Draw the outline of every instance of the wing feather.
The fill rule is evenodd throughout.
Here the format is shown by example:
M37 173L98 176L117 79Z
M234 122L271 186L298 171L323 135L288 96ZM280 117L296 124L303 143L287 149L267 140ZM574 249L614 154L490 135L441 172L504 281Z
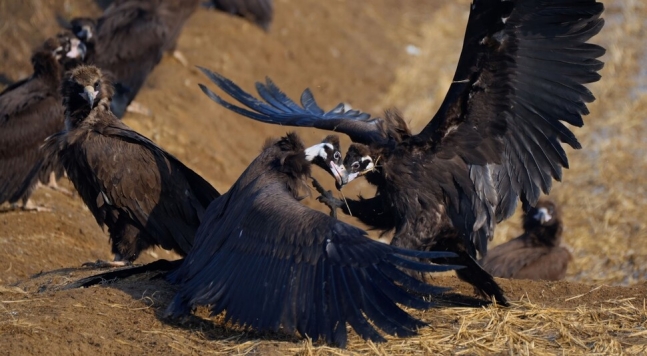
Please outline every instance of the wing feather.
M389 334L413 335L424 323L412 317L400 308L397 303L418 308L428 308L434 305L409 292L409 287L417 292L436 293L446 290L425 284L399 270L424 271L452 270L459 267L432 265L409 260L416 257L429 258L450 257L454 254L403 250L370 240L363 231L301 205L280 182L268 183L257 179L243 187L237 182L228 193L210 205L197 235L195 247L183 264L171 277L172 281L183 285L167 311L171 314L181 314L198 305L211 305L213 313L226 312L226 320L260 329L277 331L281 327L287 331L296 331L315 340L320 338L344 346L347 339L345 324L349 323L363 338L375 341L385 340L377 328ZM253 162L248 171L254 171Z

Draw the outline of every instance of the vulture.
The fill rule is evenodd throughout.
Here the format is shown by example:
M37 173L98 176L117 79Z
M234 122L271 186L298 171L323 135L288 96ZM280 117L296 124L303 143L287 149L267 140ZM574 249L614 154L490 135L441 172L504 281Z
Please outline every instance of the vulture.
M490 250L484 259L480 261L483 268L495 277L519 279L548 280L556 281L564 278L569 263L572 259L572 255L566 247L562 245L562 235L563 227L558 208L551 200L540 200L535 207L530 208L522 217L524 233L520 236L500 245Z
M209 205L196 235L194 248L187 255L179 267L168 275L168 280L181 286L165 313L169 318L184 316L199 305L208 305L213 316L225 312L225 321L262 331L296 332L315 341L320 339L343 348L347 341L346 322L363 338L377 342L385 340L378 330L392 335L405 336L416 335L417 328L426 324L409 315L398 304L423 310L434 305L417 294L439 293L444 290L421 282L402 271L435 272L455 269L459 266L421 263L412 259L448 258L456 255L449 252L426 252L403 249L371 240L364 231L300 204L300 192L307 188L306 181L312 170L307 151L296 134L290 133L283 138L266 142L262 152L247 168L228 191Z
M64 111L60 89L61 81L65 70L80 64L85 52L85 47L72 33L62 32L47 41L33 53L31 60L34 73L29 77L13 84L0 93L0 204L8 202L15 206L21 200L23 210L47 211L47 208L33 205L29 199L38 183L48 184L56 189L56 178L63 176L63 169L56 159L46 160L40 148L45 138L64 129Z
M496 224L512 215L520 199L528 207L536 205L541 192L549 193L553 179L561 180L563 168L569 168L562 142L576 149L581 147L574 134L564 123L579 127L583 125L582 116L589 113L586 104L596 99L585 84L598 81L603 63L597 59L605 53L604 48L587 42L603 28L603 4L590 0L473 0L462 50L454 77L445 98L436 114L418 134L413 134L405 122L397 113L387 112L383 119L355 110L345 110L342 103L327 113L318 106L310 90L303 91L300 106L289 98L270 80L255 85L262 101L247 93L231 81L215 73L203 70L217 86L245 106L239 107L226 101L204 86L203 91L213 100L233 111L258 121L281 125L312 127L347 134L353 142L344 159L347 177L343 185L362 175L377 188L376 196L347 202L350 212L368 225L385 230L394 230L393 246L421 250L444 250L456 252L459 256L456 263L467 267L457 271L458 276L475 287L477 291L506 304L502 289L476 262L477 253L485 257ZM343 206L326 196L321 199L333 206Z
M65 108L65 130L49 137L43 148L48 155L57 155L71 181L100 226L107 226L115 256L113 262L97 261L96 267L129 265L147 248L157 246L174 251L182 256L186 255L193 245L194 236L207 207L219 194L207 181L150 140L129 128L112 114L109 106L112 93L112 85L98 68L93 66L79 66L66 74L62 86L63 101Z
M199 6L201 0L115 0L107 7L102 16L95 20L88 18L75 18L66 26L75 32L78 38L84 41L89 49L88 63L94 65L111 74L115 87L115 92L111 106L112 112L119 118L123 117L127 109L156 65L160 62L164 52L172 52L179 61L186 65L186 59L175 49L177 40L185 23ZM262 8L272 13L271 0L218 1L223 11L262 13ZM132 110L144 112L148 110L136 104Z

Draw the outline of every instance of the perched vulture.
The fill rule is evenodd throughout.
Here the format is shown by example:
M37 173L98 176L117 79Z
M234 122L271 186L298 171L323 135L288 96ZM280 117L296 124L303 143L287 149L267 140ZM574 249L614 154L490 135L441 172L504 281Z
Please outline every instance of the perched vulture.
M389 112L384 118L372 118L367 114L355 110L345 111L342 104L327 113L318 106L308 89L301 96L302 107L293 102L270 81L256 84L263 101L256 99L222 76L205 71L214 83L248 108L237 107L225 101L205 87L203 89L213 100L236 112L259 121L282 125L312 127L346 133L354 142L344 159L348 182L361 175L377 187L376 197L347 202L352 214L369 225L386 230L394 229L393 246L423 250L446 250L456 252L459 256L456 263L467 267L457 272L459 277L475 286L479 291L505 304L503 292L490 275L475 262L477 251L484 257L496 223L511 216L520 198L526 206L535 206L541 192L548 193L553 179L561 180L563 167L569 167L561 142L580 149L576 136L562 122L575 126L583 126L582 115L588 114L587 103L596 99L584 84L598 81L603 63L597 59L606 52L602 47L587 42L603 28L603 5L593 0L473 0L462 51L453 81L439 110L421 132L414 135L398 115ZM332 206L345 206L324 197Z
M115 0L106 9L102 16L95 20L84 18L73 19L67 26L74 31L78 38L84 41L90 50L88 62L111 74L116 89L111 106L112 112L119 118L123 117L129 104L133 101L148 76L159 62L165 52L172 52L185 66L187 63L183 56L175 50L177 40L185 23L198 7L201 0ZM271 21L271 0L218 1L221 10L229 12L262 14L261 9L269 11Z
M572 256L568 249L562 245L562 234L563 228L559 210L553 202L546 200L542 200L523 215L523 223L524 233L520 236L498 246L489 251L485 258L480 261L483 268L495 277L522 279L545 280L560 280L565 277L567 268Z
M270 26L273 19L273 0L212 0L208 3L213 7L224 12L245 18L267 31L269 31Z
M48 138L44 149L50 154L57 154L72 182L100 226L108 226L115 262L98 261L97 266L121 266L129 264L136 259L143 250L156 245L184 256L191 249L195 233L210 202L220 195L207 181L148 139L127 127L110 112L111 85L102 74L101 70L93 66L80 66L66 74L62 87L63 100L65 107L65 124L67 129Z
M411 258L448 258L456 255L446 252L425 252L402 249L371 240L364 231L300 204L300 191L307 189L306 180L310 175L311 166L300 139L292 133L281 139L267 142L262 152L242 174L229 191L209 205L196 236L195 244L179 268L169 275L169 281L181 285L167 312L169 316L175 317L187 314L198 305L209 305L213 316L225 311L225 320L259 330L294 332L343 347L347 340L347 321L362 338L378 342L384 340L378 329L392 335L406 336L415 335L418 327L426 325L401 309L398 304L419 309L430 308L433 304L412 293L437 293L443 289L424 284L400 270L433 272L451 270L458 266L436 265L417 262Z
M61 81L64 71L80 63L85 52L85 46L71 33L63 32L45 42L32 56L33 74L29 77L13 84L0 93L0 204L7 202L14 204L21 200L23 209L48 210L43 207L32 205L29 199L38 182L56 187L56 181L50 177L59 178L63 175L63 169L54 157L50 160L44 160L44 155L39 149L46 137L64 129L64 111L60 89Z

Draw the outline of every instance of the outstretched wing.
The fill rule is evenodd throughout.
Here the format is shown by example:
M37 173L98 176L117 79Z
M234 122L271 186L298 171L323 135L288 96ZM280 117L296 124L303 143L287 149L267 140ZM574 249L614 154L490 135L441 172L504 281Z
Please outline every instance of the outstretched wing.
M256 88L263 101L259 100L243 90L230 80L207 69L198 67L216 85L247 108L243 108L232 104L224 100L201 83L200 86L204 93L217 103L234 112L261 122L289 126L310 127L339 132L346 134L355 142L367 144L385 139L381 125L382 119L371 119L369 114L356 110L345 110L343 102L327 112L320 108L309 89L305 90L301 96L301 106L295 103L268 78L265 84L256 82Z
M266 31L268 31L273 18L273 0L210 0L212 6L219 10L245 18L255 23Z
M482 144L500 146L485 157L488 163L498 163L490 168L498 196L496 210L497 220L505 219L513 213L520 195L524 203L535 204L541 192L549 193L553 178L560 181L563 167L568 167L568 161L560 142L564 142L574 148L580 148L580 144L563 122L579 127L583 125L582 116L589 113L586 104L596 99L584 85L600 80L598 72L604 65L597 59L606 52L602 47L586 43L603 28L604 21L599 18L604 6L594 0L475 0L472 5L462 52L453 82L439 111L416 138L437 146L463 127L473 128L481 134ZM457 141L454 145L442 147L461 156L474 147L474 141ZM467 164L483 164L467 159Z
M315 340L320 338L343 347L347 341L346 322L350 324L361 337L375 341L385 340L376 329L403 336L416 334L416 329L424 324L401 309L396 303L415 308L428 308L434 305L411 293L438 293L443 289L424 284L400 270L435 272L456 269L456 266L438 265L415 262L412 258L454 257L450 252L423 252L400 249L369 239L364 231L303 206L291 196L284 184L276 181L269 184L264 182L253 182L241 189L236 185L226 194L210 205L196 237L196 244L181 266L171 277L172 281L183 285L167 310L169 314L177 316L187 313L196 305L210 305L213 316L226 310L226 320L261 330L277 330L281 327L288 332L296 331ZM249 186L262 186L261 190L252 190Z

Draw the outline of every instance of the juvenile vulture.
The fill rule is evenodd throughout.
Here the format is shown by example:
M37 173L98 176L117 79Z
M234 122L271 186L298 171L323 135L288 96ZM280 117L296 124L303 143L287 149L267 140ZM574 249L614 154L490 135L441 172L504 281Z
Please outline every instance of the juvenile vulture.
M562 167L569 167L561 142L580 149L576 136L561 122L582 127L582 115L589 113L585 103L594 101L594 97L584 84L598 81L603 63L597 59L605 53L604 48L587 42L601 30L603 5L593 0L473 0L462 51L453 81L439 110L419 134L414 135L398 115L389 112L383 120L355 110L345 111L342 104L327 113L318 106L308 89L301 96L302 107L293 102L270 81L257 84L257 89L264 102L256 99L222 76L206 71L211 80L248 109L231 105L203 86L203 90L215 101L236 112L259 121L283 125L313 127L345 133L354 141L344 160L349 182L362 175L378 188L375 197L348 202L352 214L368 224L384 230L395 229L392 245L422 250L449 250L460 254L456 263L467 266L458 272L459 277L475 286L480 291L505 303L503 292L490 275L481 269L475 259L477 251L484 257L496 223L512 215L519 198L528 206L535 206L541 192L549 192L553 179L561 180ZM343 206L329 197L322 197L333 206Z
M112 114L109 107L113 88L99 69L93 66L80 66L66 74L62 87L63 100L65 107L65 130L48 138L44 149L51 154L57 154L68 176L100 226L108 226L115 262L98 261L96 266L121 266L129 264L137 258L141 251L153 246L160 246L184 256L192 248L194 236L206 208L219 194L210 184L174 157L143 136L130 129Z
M165 52L172 52L179 61L186 65L186 59L175 50L177 40L186 21L199 6L201 0L115 0L106 9L102 16L95 20L84 18L73 19L68 26L85 42L90 50L88 62L111 74L116 89L111 106L112 112L119 118L123 117L127 109L154 68L160 61ZM222 2L221 7L224 11L238 12L242 8L258 9L267 7L271 13L271 0L244 0L233 2ZM235 6L231 10L225 6Z
M485 258L481 260L481 264L485 270L496 277L520 279L547 280L560 280L565 277L567 268L572 256L566 247L562 246L562 234L563 228L559 210L553 202L546 200L542 200L523 215L523 223L524 233L520 236L498 246L489 251Z
M367 237L364 231L300 204L300 192L307 188L306 180L310 175L311 166L300 139L292 132L281 139L267 142L262 152L249 166L229 190L209 205L196 236L195 244L179 268L169 275L170 281L181 286L167 310L168 316L175 317L187 314L198 305L209 305L213 316L225 311L225 320L259 330L294 332L343 347L347 340L346 322L363 338L377 342L385 340L376 328L392 335L406 336L415 335L418 327L426 325L401 309L398 304L419 309L430 308L433 304L412 293L437 293L443 290L420 282L400 270L433 272L451 270L458 266L424 264L410 258L447 258L455 255L447 252L427 252L408 250L376 242Z
M0 93L0 204L7 202L14 204L21 200L23 210L47 210L47 208L33 205L29 199L38 183L49 184L52 188L56 188L56 178L62 177L63 169L54 157L50 160L44 160L44 155L39 149L45 139L64 128L64 111L60 89L61 81L65 69L79 64L85 52L85 47L72 33L64 32L48 40L34 52L31 58L33 73L30 77L15 83Z

